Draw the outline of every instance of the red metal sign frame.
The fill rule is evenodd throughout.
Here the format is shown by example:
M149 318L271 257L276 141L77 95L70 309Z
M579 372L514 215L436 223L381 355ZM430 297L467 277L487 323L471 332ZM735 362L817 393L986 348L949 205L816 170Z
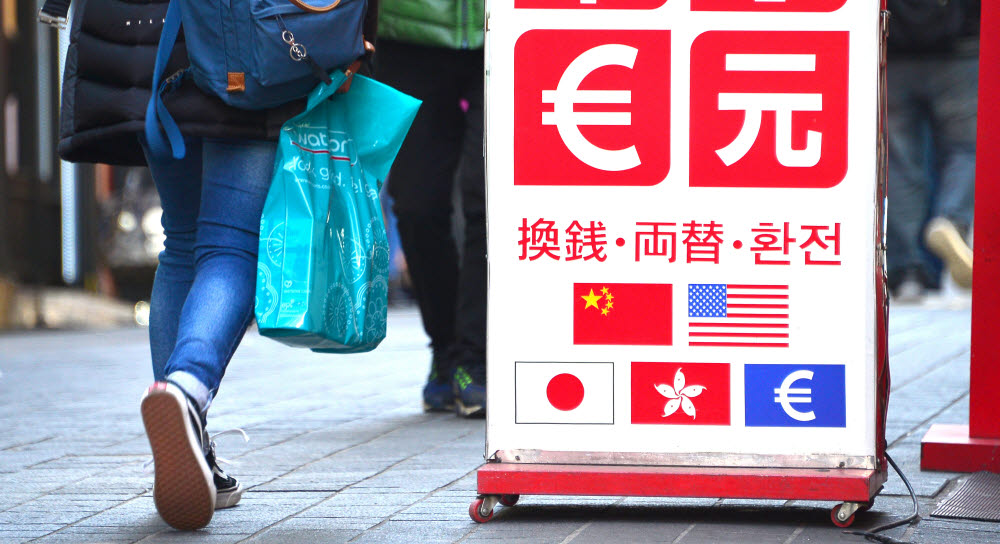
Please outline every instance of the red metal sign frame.
M821 500L867 502L872 498L885 480L885 473L874 470L844 469L809 469L629 466L601 465L553 465L502 463L490 463L479 469L477 476L479 494L488 494L640 496L703 497L732 498Z
M996 340L995 325L1000 317L1000 292L994 284L1000 272L1000 196L996 184L1000 176L1000 157L996 152L1000 143L1000 107L994 99L1000 88L1000 71L995 69L1000 63L1000 5L994 2L982 2L980 42L977 135L975 214L976 241L973 251L975 273L973 277L970 372L970 412L968 425L933 425L923 438L921 450L921 469L962 472L985 470L1000 472L1000 420L997 416L998 403L995 391L1000 387L1000 344Z

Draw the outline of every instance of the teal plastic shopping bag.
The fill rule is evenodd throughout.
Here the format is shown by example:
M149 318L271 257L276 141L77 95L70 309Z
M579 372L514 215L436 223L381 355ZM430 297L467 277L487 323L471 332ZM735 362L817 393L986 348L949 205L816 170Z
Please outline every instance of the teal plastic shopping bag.
M306 110L282 125L274 174L262 214L255 307L255 314L260 333L290 345L326 352L351 353L373 350L386 335L387 279L390 256L378 193L421 102L374 80L356 74L348 93L335 93L345 79L343 73L335 74L331 85L322 84L309 95Z

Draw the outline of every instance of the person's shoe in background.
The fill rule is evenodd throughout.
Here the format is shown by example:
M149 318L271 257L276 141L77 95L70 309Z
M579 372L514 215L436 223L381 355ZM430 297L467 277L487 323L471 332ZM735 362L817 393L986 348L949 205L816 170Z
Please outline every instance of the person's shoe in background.
M455 396L455 410L458 415L464 417L484 417L486 410L486 386L485 365L461 365L456 367L452 380L452 384Z
M890 292L893 302L901 304L919 304L924 300L926 293L925 286L920 273L918 270L908 269L895 281L890 282Z
M972 250L966 242L963 234L953 222L943 217L936 217L930 220L924 230L924 240L929 250L944 261L955 283L963 288L972 288L972 277L973 255Z
M449 412L454 409L455 397L451 382L435 369L432 370L423 389L423 408L425 412Z

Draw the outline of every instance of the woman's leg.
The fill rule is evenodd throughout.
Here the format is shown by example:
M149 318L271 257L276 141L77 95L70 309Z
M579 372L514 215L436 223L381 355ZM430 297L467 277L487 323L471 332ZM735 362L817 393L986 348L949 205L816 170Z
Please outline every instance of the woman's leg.
M172 526L182 529L197 529L207 524L212 518L216 493L211 471L204 456L203 421L201 415L181 390L174 385L165 383L165 366L175 347L181 311L194 280L194 252L200 203L202 172L202 141L197 138L187 138L187 156L180 160L152 155L143 141L148 163L161 200L162 214L161 222L166 236L165 249L161 252L152 290L149 335L155 383L148 389L141 403L141 412L155 462L154 502L160 515Z
M184 159L159 158L152 155L142 138L143 147L154 182L160 197L162 211L161 222L165 236L164 249L160 254L152 288L149 331L154 380L159 381L165 380L164 368L175 346L180 313L194 278L194 246L200 202L202 166L201 138L188 138L185 143L189 152Z
M180 313L175 347L165 366L166 377L186 391L204 413L217 391L225 370L253 315L260 217L273 171L277 143L259 141L205 140L203 144L201 208L197 223L197 233L194 245L194 279Z
M209 524L215 509L230 506L239 501L243 487L216 468L213 448L204 429L205 414L228 363L252 316L260 217L272 173L276 144L271 142L206 140L188 147L188 159L180 161L150 157L150 165L164 201L164 224L168 231L168 248L158 270L153 299L157 321L151 332L156 382L148 389L141 403L142 418L154 457L155 474L153 500L161 517L176 529L197 529ZM157 358L167 356L165 364Z

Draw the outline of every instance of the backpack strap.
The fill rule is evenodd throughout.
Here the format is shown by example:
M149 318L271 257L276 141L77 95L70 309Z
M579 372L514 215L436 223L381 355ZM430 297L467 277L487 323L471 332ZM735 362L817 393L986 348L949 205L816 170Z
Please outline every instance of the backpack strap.
M156 156L164 157L168 155L168 140L171 155L176 159L185 157L185 145L178 126L164 104L162 98L163 93L177 87L185 76L186 70L172 76L161 83L161 78L167 65L181 26L181 15L178 0L170 0L168 5L158 46L152 81L152 93L147 107L145 119L145 135L151 151ZM166 136L166 141L160 130L161 125Z

